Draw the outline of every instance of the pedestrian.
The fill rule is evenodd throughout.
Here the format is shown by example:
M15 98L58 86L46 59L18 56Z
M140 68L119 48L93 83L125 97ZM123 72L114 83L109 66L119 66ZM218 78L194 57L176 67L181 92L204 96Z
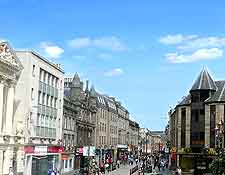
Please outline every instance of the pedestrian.
M138 159L137 156L135 160L137 166L138 163Z
M177 174L180 175L182 174L182 171L180 167L178 167L177 170Z
M159 160L157 164L158 165L158 169L160 172L160 165L161 167L160 162Z
M120 168L120 160L118 158L117 163L117 167Z

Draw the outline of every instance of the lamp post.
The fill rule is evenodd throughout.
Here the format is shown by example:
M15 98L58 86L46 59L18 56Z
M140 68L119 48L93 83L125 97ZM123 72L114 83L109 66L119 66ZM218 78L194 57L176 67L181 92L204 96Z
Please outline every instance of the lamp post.
M218 148L222 148L223 147L223 143L224 129L224 123L221 119L218 124L217 122L217 125L215 129L216 137L216 147Z

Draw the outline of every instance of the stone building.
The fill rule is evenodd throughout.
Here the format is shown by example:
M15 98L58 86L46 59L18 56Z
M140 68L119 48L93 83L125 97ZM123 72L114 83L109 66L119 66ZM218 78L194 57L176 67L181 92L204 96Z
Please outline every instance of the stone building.
M129 112L122 106L120 102L116 102L117 109L118 113L118 144L121 145L128 145L129 131Z
M15 89L23 67L20 61L16 55L14 51L7 42L2 42L0 45L0 146L0 174L5 175L11 172L18 175L23 174L23 166L24 158L23 149L22 145L24 144L24 131L23 122L24 122L23 118L19 118L15 115L15 111L18 110L18 105L20 102L15 97Z
M107 138L107 147L109 148L113 148L115 149L118 143L118 115L115 100L114 98L106 96L104 96L106 102L108 107L108 114L107 119L108 117Z
M76 123L77 127L77 146L87 146L96 145L95 140L96 114L97 110L96 105L96 97L91 94L89 90L88 84L88 80L86 84L86 88L84 91L83 83L80 79L77 72L73 78L74 79L68 78L65 79L65 96L66 96L74 103L76 107L76 111L78 112L77 117Z
M134 121L130 120L129 121L129 136L128 140L129 150L134 151L138 149L138 145L139 133L139 128L140 128L138 123Z
M97 106L96 123L96 147L100 149L105 149L109 148L109 146L108 142L110 141L109 136L109 112L107 103L105 98L104 95L102 95L96 92L93 86L92 90L97 98Z
M221 134L223 130L224 125L225 107L224 109L225 95L225 81L214 81L210 75L207 70L203 69L190 90L188 95L184 97L180 103L175 107L174 111L170 111L170 136L172 144L177 148L178 155L177 158L177 165L182 165L181 157L185 157L180 150L183 148L191 148L191 153L199 153L199 154L203 153L204 148L214 148L217 146L224 147L224 134ZM218 134L218 128L223 129ZM206 164L205 159L200 161ZM197 162L193 162L192 165L196 165Z
M25 147L24 145L25 159L24 165L25 167L24 174L29 175L46 174L50 167L60 170L61 166L60 156L63 149L61 144L62 134L63 100L64 78L64 73L60 67L50 62L38 54L32 51L17 51L16 54L20 60L24 68L22 71L16 87L15 97L17 108L15 115L19 120L23 121L23 126L25 129L24 133L25 139Z
M78 111L76 109L76 104L71 100L67 97L65 95L64 99L63 108L63 140L62 140L64 147L64 154L62 154L63 160L64 158L62 165L63 165L61 173L63 174L70 175L70 174L73 175L75 172L76 167L74 166L77 162L75 155L77 142L77 127L76 123ZM79 160L78 163L79 165Z

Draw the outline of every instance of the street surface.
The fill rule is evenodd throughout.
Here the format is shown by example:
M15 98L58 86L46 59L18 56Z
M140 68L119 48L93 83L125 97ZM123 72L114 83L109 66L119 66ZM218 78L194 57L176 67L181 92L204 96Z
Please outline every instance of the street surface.
M114 172L110 172L108 173L107 171L106 175L130 175L130 169L134 167L136 165L121 165L121 166L120 168L113 171ZM162 173L164 175L172 175L172 174L169 170L165 169L164 171L160 171L160 173ZM138 175L138 171L135 173L131 175ZM159 172L157 169L155 170L152 171L154 172Z

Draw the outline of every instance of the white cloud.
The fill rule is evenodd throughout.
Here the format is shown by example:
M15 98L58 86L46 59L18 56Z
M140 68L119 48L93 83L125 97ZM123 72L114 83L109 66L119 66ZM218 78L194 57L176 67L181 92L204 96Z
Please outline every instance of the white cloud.
M62 55L60 54L63 54L64 50L58 46L54 44L45 42L42 42L40 45L40 46L44 51L47 55L48 56L54 58L58 58Z
M160 42L167 45L176 45L182 43L186 41L193 40L191 39L197 38L197 35L188 35L186 36L181 34L178 34L174 35L168 35L160 38L159 41Z
M69 40L69 45L70 47L78 49L85 48L89 47L91 44L91 39L87 37L84 37L80 38L76 38L70 41Z
M217 59L223 56L223 50L218 48L213 48L207 49L209 48L204 48L196 51L191 54L186 54L170 53L166 54L166 57L169 62L174 63L186 63L193 62L201 60L212 60Z
M187 50L203 48L218 47L224 47L225 45L225 37L217 37L213 36L215 37L203 37L194 39L184 43L182 45L178 46L178 49Z
M108 37L92 38L88 37L76 38L72 40L68 43L70 47L77 49L86 48L90 47L104 49L114 51L123 51L127 50L127 48L118 37L112 36Z
M105 74L104 75L108 77L117 76L124 74L124 71L120 68L115 68L115 69L105 72Z
M119 40L120 39L114 36L110 37L107 37L97 38L93 40L93 44L94 46L99 48L108 49L114 51L125 51L127 49L125 45Z

